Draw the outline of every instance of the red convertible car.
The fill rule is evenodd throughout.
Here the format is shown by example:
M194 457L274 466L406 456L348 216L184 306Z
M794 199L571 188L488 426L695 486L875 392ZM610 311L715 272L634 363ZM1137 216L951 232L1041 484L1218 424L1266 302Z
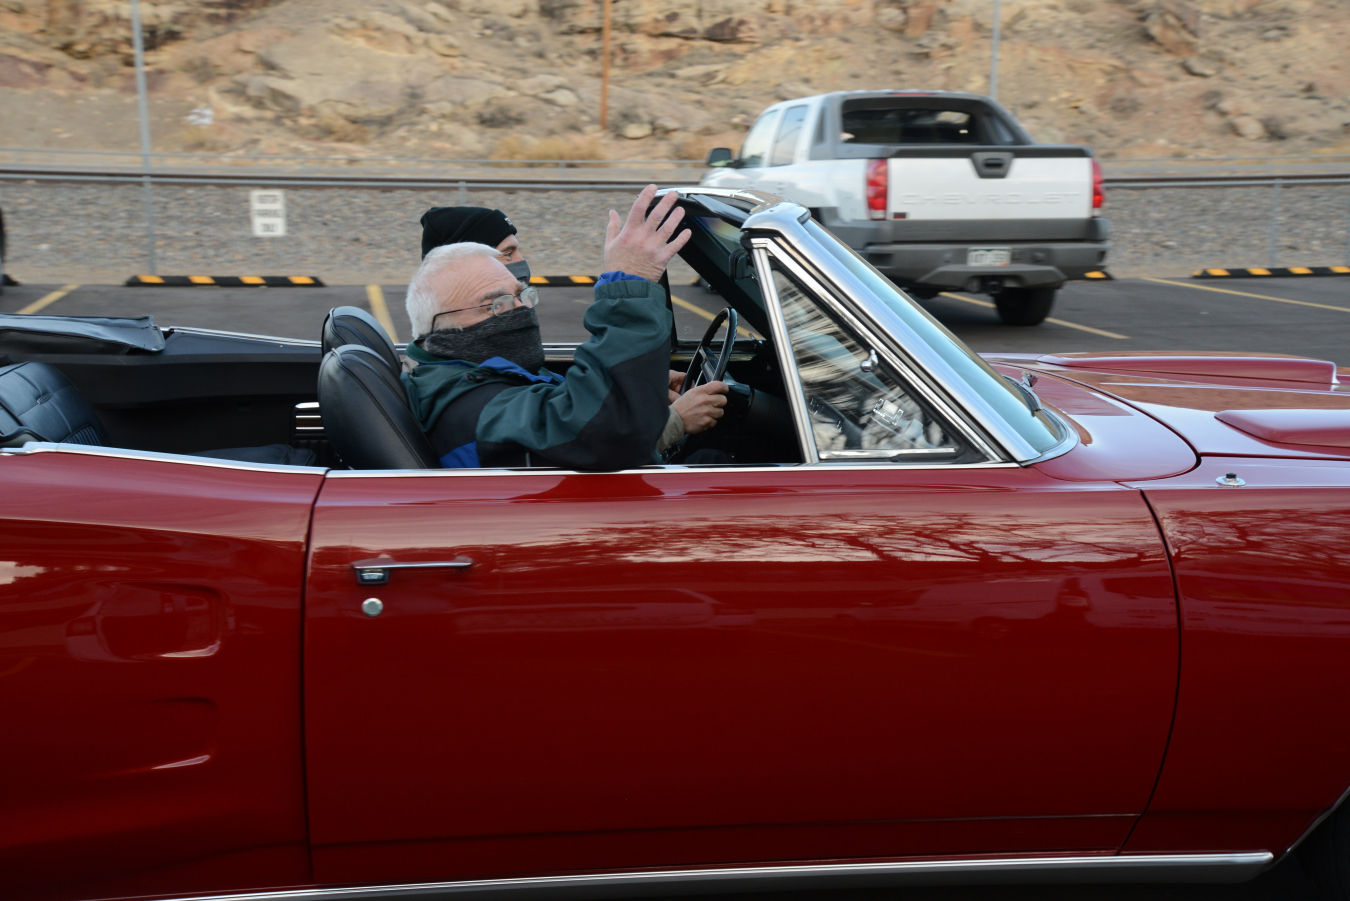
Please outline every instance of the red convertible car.
M193 898L598 897L948 882L1217 882L1249 880L1297 848L1337 898L1350 874L1350 739L1350 396L1332 363L1298 357L1158 353L977 356L797 206L764 193L680 189L693 237L681 254L759 336L675 347L677 364L733 384L734 412L704 439L735 462L708 467L669 462L629 471L437 470L405 427L387 337L335 328L329 359L365 355L364 401L320 385L321 343L158 327L144 321L1 316L0 323L0 559L0 894L11 899ZM550 346L549 367L566 371L571 348Z

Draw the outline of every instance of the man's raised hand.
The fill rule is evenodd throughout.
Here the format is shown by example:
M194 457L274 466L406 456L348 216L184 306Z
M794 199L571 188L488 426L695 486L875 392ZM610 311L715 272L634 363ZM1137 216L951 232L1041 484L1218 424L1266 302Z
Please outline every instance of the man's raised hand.
M621 220L617 211L610 210L604 253L604 271L619 271L655 282L659 280L669 262L689 239L691 233L686 229L675 236L676 230L684 215L683 209L671 211L679 197L674 191L665 195L647 215L647 210L657 190L656 185L648 185L639 195L625 220Z

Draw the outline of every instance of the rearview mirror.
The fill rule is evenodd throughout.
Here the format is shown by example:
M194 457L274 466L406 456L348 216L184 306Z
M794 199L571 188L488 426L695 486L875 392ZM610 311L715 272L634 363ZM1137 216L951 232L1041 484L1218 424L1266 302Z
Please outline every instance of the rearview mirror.
M728 148L713 148L708 153L706 160L706 164L710 167L726 167L733 159L732 151Z

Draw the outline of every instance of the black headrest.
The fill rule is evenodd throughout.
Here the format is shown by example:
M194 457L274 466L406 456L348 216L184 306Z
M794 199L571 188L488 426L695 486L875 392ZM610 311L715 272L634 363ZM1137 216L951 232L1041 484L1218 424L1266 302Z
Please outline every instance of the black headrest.
M21 363L0 368L0 447L17 447L28 441L42 441L102 446L107 445L107 436L93 408L72 383L59 370L47 363L34 361Z
M327 353L321 362L318 380L318 397L325 431L334 451L353 469L438 469L439 462L430 444L410 410L404 385L379 353L364 345L345 345Z
M343 306L330 310L323 323L321 337L323 354L346 345L361 345L369 348L382 357L393 373L398 374L402 366L393 342L380 324L369 312L353 306Z

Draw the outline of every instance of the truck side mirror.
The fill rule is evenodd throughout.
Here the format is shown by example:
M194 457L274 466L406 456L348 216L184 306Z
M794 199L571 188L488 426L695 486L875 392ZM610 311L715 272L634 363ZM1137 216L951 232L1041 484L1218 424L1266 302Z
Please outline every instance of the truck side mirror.
M712 148L708 153L706 160L707 167L724 167L731 163L733 159L732 151L728 148L720 148Z

